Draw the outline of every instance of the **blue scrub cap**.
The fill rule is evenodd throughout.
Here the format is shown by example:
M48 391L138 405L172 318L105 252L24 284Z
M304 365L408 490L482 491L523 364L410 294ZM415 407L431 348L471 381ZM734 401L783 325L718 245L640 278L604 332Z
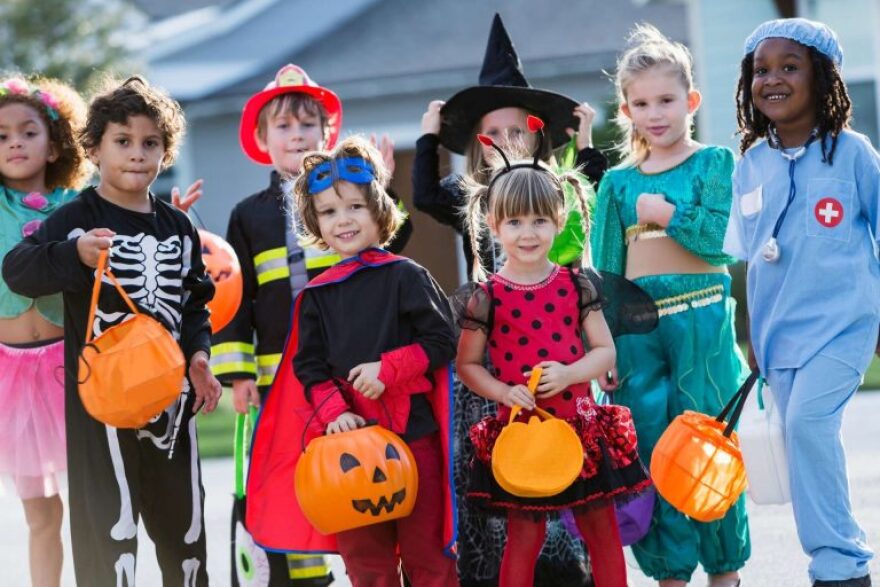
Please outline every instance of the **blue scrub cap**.
M843 64L843 52L835 32L822 23L801 18L789 18L768 21L758 26L745 42L744 49L744 54L752 53L763 40L770 38L783 38L795 41L806 46L812 47L832 60L839 68Z

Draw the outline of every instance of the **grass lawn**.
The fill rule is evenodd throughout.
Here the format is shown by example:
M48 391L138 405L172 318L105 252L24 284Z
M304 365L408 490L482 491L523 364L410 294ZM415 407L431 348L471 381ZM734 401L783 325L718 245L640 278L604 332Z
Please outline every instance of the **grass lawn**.
M233 448L235 413L232 407L232 395L231 388L225 388L218 408L211 414L199 414L197 419L200 451L202 458L208 458L232 456ZM862 390L880 390L880 361L875 357L866 374Z
M232 406L232 388L224 388L218 408L210 414L198 413L197 420L200 453L202 458L224 457L233 455L234 427L236 413Z

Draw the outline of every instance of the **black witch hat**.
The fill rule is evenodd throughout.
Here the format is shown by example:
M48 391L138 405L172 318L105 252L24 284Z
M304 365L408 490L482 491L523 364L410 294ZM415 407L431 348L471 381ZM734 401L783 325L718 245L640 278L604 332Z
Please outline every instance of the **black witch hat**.
M554 92L532 88L525 78L519 58L499 15L496 12L492 25L478 85L460 91L447 101L441 111L442 123L439 137L441 143L452 152L463 154L474 136L476 127L482 117L493 110L509 107L521 108L545 121L547 137L554 148L570 140L565 128L577 128L578 123L572 112L578 103L569 97Z

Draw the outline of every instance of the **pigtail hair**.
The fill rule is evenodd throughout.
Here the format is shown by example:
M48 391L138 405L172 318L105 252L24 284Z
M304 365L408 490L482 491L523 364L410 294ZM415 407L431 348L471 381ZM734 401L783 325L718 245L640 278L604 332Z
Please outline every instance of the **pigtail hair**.
M485 269L482 264L481 246L484 229L486 225L488 190L487 186L465 179L462 185L466 194L466 204L461 212L465 217L468 228L470 245L473 257L473 264L471 268L471 278L475 281L484 281L487 276Z

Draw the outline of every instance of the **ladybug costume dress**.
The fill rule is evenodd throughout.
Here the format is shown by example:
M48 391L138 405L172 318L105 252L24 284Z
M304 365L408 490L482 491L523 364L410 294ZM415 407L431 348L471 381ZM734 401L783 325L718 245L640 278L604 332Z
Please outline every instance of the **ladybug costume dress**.
M563 364L572 364L587 353L581 323L590 312L599 311L607 306L616 307L603 296L603 278L593 271L581 271L555 266L548 277L539 283L526 285L515 283L495 273L484 283L470 283L462 287L453 298L461 328L484 331L488 339L489 370L493 376L509 385L526 384L529 371L541 361L557 361ZM566 490L552 497L525 498L512 495L500 487L492 475L491 456L495 441L509 419L510 408L499 405L497 416L486 417L471 428L470 434L475 450L468 497L491 508L515 509L540 513L593 505L606 506L609 499L629 499L651 484L638 454L635 429L628 409L621 406L595 404L589 381L571 386L550 398L537 398L537 406L568 422L576 432L583 446L585 457L580 475ZM532 415L525 410L517 419L526 420ZM614 331L617 320L608 320Z

